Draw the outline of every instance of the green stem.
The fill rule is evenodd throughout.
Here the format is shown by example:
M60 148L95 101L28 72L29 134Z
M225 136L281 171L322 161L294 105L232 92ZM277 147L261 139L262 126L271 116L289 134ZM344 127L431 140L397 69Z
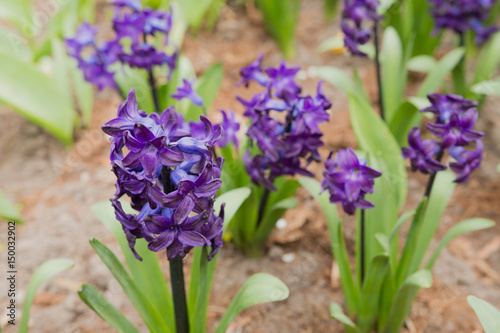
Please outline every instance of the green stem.
M365 274L365 210L361 209L361 213L360 234L360 267L360 272L361 286L363 285Z
M375 62L376 72L378 91L378 100L381 118L385 121L385 112L383 98L383 92L381 76L380 59L379 41L378 24L376 21L373 28L374 39L375 55Z
M424 195L424 197L425 197L429 198L432 190L433 184L434 184L437 172L434 172L429 178ZM440 163L444 154L444 151L440 150L437 155L436 158L437 161Z
M459 62L452 72L452 78L454 90L454 93L464 96L467 92L466 71L466 58L465 53ZM465 34L459 34L459 47L465 47Z
M161 111L158 96L152 68L149 70L148 71L148 77L149 83L151 90L153 100L155 107L155 112L160 115Z
M183 263L183 259L179 256L169 261L170 270L172 293L174 305L175 318L176 324L176 333L189 333L189 321L186 298L185 286L184 282Z
M257 218L256 228L258 228L261 223L264 216L265 211L268 199L269 199L270 191L266 188L265 187L264 192L259 203L258 217Z

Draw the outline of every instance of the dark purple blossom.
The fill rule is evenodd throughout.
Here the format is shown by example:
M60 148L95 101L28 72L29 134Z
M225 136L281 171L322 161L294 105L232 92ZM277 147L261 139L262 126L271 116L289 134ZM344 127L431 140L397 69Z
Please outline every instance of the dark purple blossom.
M240 70L241 81L237 84L239 85L243 84L247 87L252 80L263 86L267 86L269 79L263 72L261 65L262 60L263 56L263 53L260 53L257 59L253 62Z
M348 148L339 150L334 159L330 156L325 163L325 170L323 174L324 178L321 184L323 190L328 190L330 194L330 201L333 203L341 203L345 212L351 215L355 213L356 208L363 209L369 209L374 207L373 203L365 199L365 195L374 191L374 179L381 176L380 172L367 166L364 160L360 161L357 157L352 148Z
M111 2L115 7L115 14L113 20L113 27L115 35L112 39L98 45L95 41L97 29L84 22L78 29L77 34L72 38L66 39L68 53L78 61L78 66L82 71L86 81L96 85L100 90L106 87L118 88L114 78L114 73L117 69L110 66L116 62L120 62L131 67L139 68L151 71L153 67L167 65L169 69L168 80L176 65L178 56L178 50L167 53L164 48L156 47L157 41L163 39L165 46L168 42L168 36L172 27L172 16L170 12L148 8L142 9L140 0L119 0Z
M183 79L183 85L178 87L177 86L177 91L176 93L172 95L172 97L178 100L180 100L186 98L190 100L194 105L198 106L203 107L203 99L197 93L193 88L194 79L189 80Z
M261 56L256 61L242 72L243 82L248 82L248 77L255 77L256 72L267 76L265 90L256 94L248 101L240 97L236 97L245 108L244 116L251 120L247 132L251 145L255 144L259 150L253 157L248 150L244 155L243 159L247 172L255 184L261 184L269 190L276 191L273 180L282 175L301 175L313 177L306 167L313 161L317 162L321 160L318 150L323 144L321 138L323 134L319 129L318 124L329 121L329 115L327 111L331 105L322 92L320 83L315 97L302 95L302 89L295 80L295 76L300 69L299 67L287 67L283 61L278 68L260 68ZM249 67L253 70L251 76Z
M207 118L202 116L201 122L204 126L203 137L198 139L189 136L188 126L172 107L168 108L159 116L154 113L149 115L139 109L133 88L118 110L118 117L109 121L102 126L104 132L111 136L112 148L111 160L114 172L117 178L115 197L111 200L114 208L116 217L121 223L131 249L136 257L141 259L134 249L136 239L145 238L151 251L160 251L166 249L168 258L183 257L195 246L204 246L211 247L208 259L212 259L222 245L223 210L218 217L214 213L213 207L216 193L221 185L221 172L223 158L215 159L213 154L214 144L222 134L222 126L213 126ZM136 215L124 212L119 199L124 196L130 197L131 207L137 211Z
M433 5L431 12L435 22L435 33L443 29L450 29L461 35L470 30L474 31L475 35L475 43L480 44L489 39L492 34L499 30L497 26L485 26L484 23L488 17L496 0L430 0Z
M420 129L416 127L410 130L408 137L409 147L402 147L402 156L410 160L413 171L418 170L425 174L435 173L446 169L445 165L441 164L441 159L447 150L456 161L449 164L451 169L458 174L457 182L464 182L469 178L470 172L479 167L481 162L484 149L481 139L485 135L481 132L473 130L478 117L478 113L476 107L477 103L457 95L430 94L428 98L432 105L421 110L421 112L431 112L436 115L434 123L427 123L427 130L437 138L422 140ZM477 146L475 151L466 150L468 146L473 143Z
M237 149L239 146L239 142L237 137L237 133L240 128L240 124L236 120L234 111L231 110L227 113L221 110L223 118L221 125L223 130L223 134L221 138L215 142L215 145L222 148L228 146L232 142Z
M402 147L402 156L411 161L413 171L419 170L421 172L425 174L433 173L447 168L433 158L439 151L439 146L435 140L422 140L421 135L420 128L416 127L409 132L408 139L409 147Z
M462 147L453 147L450 151L450 155L455 158L456 162L451 162L450 165L451 170L457 174L458 176L455 182L460 183L467 181L472 171L480 167L481 162L484 156L484 145L479 139L476 143L476 149L472 151L466 149Z
M370 40L371 32L371 27L366 27L369 21L375 24L382 18L377 12L377 8L379 4L379 0L344 0L344 6L342 14L341 28L344 34L344 43L345 45L353 55L360 56L366 56L366 54L359 49L359 45L364 45Z

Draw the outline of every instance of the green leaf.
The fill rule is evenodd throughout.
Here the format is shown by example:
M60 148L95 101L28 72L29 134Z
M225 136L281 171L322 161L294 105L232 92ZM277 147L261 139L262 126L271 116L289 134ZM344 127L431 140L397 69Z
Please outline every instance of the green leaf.
M386 123L390 123L394 117L402 102L405 83L405 74L403 49L401 41L397 32L394 28L389 26L385 29L382 48L382 74L383 96Z
M433 57L429 55L420 55L410 59L406 66L408 70L414 71L417 72L428 73L434 69L437 64L437 62L434 57Z
M35 271L31 277L26 292L21 319L19 325L18 333L26 333L28 330L28 324L31 306L37 291L43 283L55 275L72 267L74 264L72 260L61 258L49 260L41 264Z
M217 333L221 333L225 332L227 328L232 321L240 312L249 307L262 303L280 301L288 298L289 294L289 291L286 285L279 279L267 273L258 273L247 279L247 280L233 299L223 316L215 332Z
M483 81L475 84L471 87L471 91L478 94L500 96L500 81L498 78L497 80L491 81Z
M285 58L293 58L295 55L295 31L300 9L300 0L256 0L256 3L263 15L265 26L268 31L278 44Z
M373 324L377 316L378 309L382 292L381 293L382 286L389 268L389 257L386 255L381 255L375 257L365 278L361 295L361 300L358 317L358 325L362 331L369 331Z
M346 94L350 91L358 92L357 91L356 87L350 77L346 73L346 72L338 68L330 66L314 66L309 68L309 71L312 76L318 77L330 83L341 90Z
M384 121L376 114L368 102L355 95L350 92L349 97L350 114L352 126L356 136L359 147L363 150L383 160L388 168L389 173L387 176L390 182L392 193L397 204L397 207L401 208L405 202L407 191L407 179L405 162L401 155L400 147Z
M410 210L408 211L407 211L400 216L393 229L389 237L389 239L390 243L393 239L396 239L397 234L400 228L404 223L407 220L411 217L412 217L416 214L416 210Z
M399 333L411 309L412 304L420 288L429 288L432 284L432 276L429 270L421 270L408 277L400 287L397 292L395 297L387 323L387 325L383 332L386 333Z
M432 191L425 210L421 228L418 235L418 239L414 247L415 255L414 259L411 264L410 273L418 270L432 239L433 239L440 221L442 217L452 193L456 185L453 181L456 176L453 172L448 170L438 172L433 186Z
M41 72L33 65L16 58L0 54L0 71L2 74L0 77L0 102L7 104L31 121L47 130L62 142L67 145L71 144L72 140L74 113L71 105L67 103L67 98L61 98L61 92L58 88L58 84L50 77Z
M338 303L332 302L330 305L330 316L340 322L347 328L348 328L357 332L359 329L356 325L343 311L341 307Z
M224 231L227 227L227 226L241 206L250 195L251 191L249 187L240 188L234 189L223 194L217 197L214 206L214 211L219 212L222 204L225 203L224 216Z
M156 310L163 315L165 324L174 323L173 302L170 292L168 288L156 254L148 249L147 242L143 239L137 239L135 249L142 258L142 261L137 260L131 250L120 223L116 219L114 210L109 201L102 201L91 206L91 210L99 219L113 234L119 244L133 278L134 284L141 287L141 291L148 299ZM136 214L129 204L121 203L124 211L131 214Z
M419 89L417 95L419 97L424 97L429 94L437 91L442 85L447 74L451 72L463 57L465 53L465 48L456 48L448 53L442 58L438 62L435 66L429 73Z
M443 238L427 263L426 268L430 270L433 266L443 248L446 247L449 242L455 238L463 234L474 231L486 229L494 226L495 222L491 220L482 218L471 218L463 221L452 227Z
M2 218L9 221L14 221L18 223L23 223L23 220L20 214L19 210L9 199L0 189L0 218Z
M91 239L90 242L96 252L120 285L148 327L153 332L171 332L170 328L165 324L164 320L156 308L152 306L145 293L142 293L132 278L125 269L118 259L110 249L96 239Z
M395 3L398 1L396 0L381 0L379 5L377 7L377 13L381 15L384 15L387 10Z
M9 29L0 26L0 54L5 54L19 59L30 63L33 57L32 50L28 46L28 40L24 37L14 32Z
M196 247L194 250L194 257L191 272L191 278L189 290L188 307L189 311L190 329L190 333L202 333L206 332L206 325L208 302L213 277L215 270L216 258L214 257L211 262L208 262L207 256L208 254L206 245L202 247Z
M183 0L177 2L179 5L190 26L197 32L201 26L205 14L210 7L213 0Z
M198 121L200 116L207 111L209 111L217 95L221 85L224 74L223 66L219 63L213 65L205 71L201 77L195 82L194 88L199 95L203 99L204 103L205 110L202 108L190 103L186 113L186 120Z
M33 34L32 39L38 34L39 30L38 28L34 26L32 18L32 12L29 0L10 0L5 1L0 1L0 18L10 21L16 25L19 30L24 32Z
M84 283L78 291L78 294L81 300L112 327L120 333L134 333L139 332L121 312L104 298L100 292L93 287Z
M117 67L117 69L115 72L115 79L121 91L127 96L131 88L134 88L139 108L149 114L155 112L155 108L153 100L150 86L148 82L147 74L145 71L128 67L128 66Z
M482 50L478 57L475 70L474 75L473 83L476 83L489 80L496 71L500 63L500 33L496 32L492 37L485 47L484 46Z
M340 274L340 278L348 309L351 314L356 313L359 305L360 297L360 291L354 281L351 270L348 256L342 232L342 226L338 214L336 206L330 203L328 194L326 191L321 194L321 185L317 180L303 177L298 179L299 183L306 189L319 204L326 218L329 231L332 250L334 257L338 265Z
M337 0L324 0L324 12L325 18L326 20L330 20L334 18L337 12L338 4L339 1Z
M468 304L472 307L479 319L486 333L496 333L500 332L500 311L487 302L472 295L469 295L467 298Z

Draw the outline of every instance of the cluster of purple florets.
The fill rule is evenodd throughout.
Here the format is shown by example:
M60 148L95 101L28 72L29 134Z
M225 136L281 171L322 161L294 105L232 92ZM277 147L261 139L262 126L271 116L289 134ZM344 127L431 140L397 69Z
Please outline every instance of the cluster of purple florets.
M374 191L374 179L383 175L378 171L371 168L366 165L366 160L359 160L352 148L348 148L339 150L334 158L332 158L332 153L325 163L325 169L323 173L324 178L321 184L323 190L328 190L330 194L330 202L335 203L341 203L345 212L351 215L355 213L356 208L363 209L370 209L374 207L373 203L365 199L365 195Z
M443 95L435 93L428 96L431 106L420 110L424 112L430 112L435 114L435 122L427 124L427 128L437 139L422 140L420 128L416 127L411 130L408 137L409 147L403 147L403 158L410 159L413 171L418 170L426 175L447 169L440 160L446 150L456 160L448 165L458 176L455 182L459 183L464 182L469 178L471 172L479 167L483 158L484 146L481 140L484 134L473 129L478 118L477 103L457 95ZM471 146L476 147L472 150L466 148Z
M435 31L437 32L442 29L450 29L461 35L470 30L474 31L476 44L480 44L488 40L491 35L499 29L495 26L485 26L484 22L488 17L491 10L496 0L429 0L433 5L431 13L435 21Z
M295 81L295 76L301 68L295 67L287 67L283 61L278 68L271 67L264 70L261 66L262 54L256 61L241 70L242 83L248 86L251 81L255 81L266 89L255 95L248 101L240 97L237 98L245 108L244 116L250 119L250 123L247 133L251 143L258 147L259 152L252 157L250 149L244 154L243 159L247 172L255 184L262 184L267 190L275 191L274 179L282 175L293 175L298 174L310 177L314 176L305 168L313 161L321 161L318 149L323 146L322 133L317 125L330 119L327 110L332 106L321 90L321 82L318 86L317 93L314 97L301 95L302 88Z
M135 68L139 68L151 71L154 66L168 65L170 75L176 65L178 51L168 54L163 50L159 50L156 46L156 41L162 38L165 46L168 42L168 36L172 26L172 14L161 10L153 10L149 8L143 9L140 0L118 0L111 3L116 7L113 19L113 29L116 37L99 45L96 41L97 29L85 22L79 27L75 36L66 40L68 53L78 61L78 66L83 72L85 80L97 86L100 90L105 87L118 88L114 76L113 64L119 62Z
M353 55L362 56L366 56L366 54L359 49L359 45L365 45L370 39L372 28L367 26L368 21L376 24L382 17L377 12L377 8L380 3L378 0L344 0L344 6L342 14L341 28L344 35L344 43L345 45Z
M205 116L200 117L203 127L194 138L190 133L190 127L172 107L165 109L161 115L154 113L148 115L138 107L133 88L127 98L118 108L118 117L107 122L102 127L103 131L111 137L111 160L113 171L117 177L116 192L112 201L117 219L120 221L130 246L136 257L141 258L134 249L137 238L144 238L148 243L149 249L156 252L166 249L169 260L179 256L183 257L195 246L211 246L210 260L222 245L223 207L218 216L214 214L213 206L216 193L221 185L220 175L223 162L223 158L215 158L214 149L215 143L222 138L222 126L213 126ZM130 214L124 211L119 200L124 195L128 195L137 214Z

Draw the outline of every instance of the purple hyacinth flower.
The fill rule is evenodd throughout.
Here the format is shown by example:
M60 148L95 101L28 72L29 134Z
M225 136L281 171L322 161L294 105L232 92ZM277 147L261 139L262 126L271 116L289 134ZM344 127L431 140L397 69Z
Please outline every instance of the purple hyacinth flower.
M241 81L237 84L239 85L243 84L247 87L252 80L263 86L267 86L269 79L263 72L261 65L263 55L262 51L256 60L247 66L242 68L240 71Z
M427 127L431 133L438 137L442 138L440 146L442 150L454 146L464 146L471 142L482 138L484 134L478 131L472 130L477 120L478 115L476 109L470 109L461 115L455 113L451 115L450 120L447 124L439 124L431 123L427 124Z
M435 22L435 26L434 35L443 29L450 29L458 34L463 35L468 31L472 31L476 33L475 43L480 44L486 41L494 32L498 31L498 27L494 26L485 26L484 23L487 19L494 4L494 1L487 0L483 1L471 0L431 0L432 5L431 12Z
M181 100L185 98L189 99L194 105L198 106L203 107L203 99L197 93L193 88L194 78L190 80L183 79L183 86L181 86L177 87L177 91L176 93L171 96L177 100Z
M423 112L429 112L433 113L437 116L436 123L441 124L445 124L449 122L452 114L462 114L468 110L477 106L477 102L472 101L465 98L459 95L449 94L444 95L437 93L427 95L430 102L431 102L431 106L425 108L420 111Z
M446 167L433 158L439 151L439 146L435 140L422 140L420 130L418 127L414 127L409 133L408 138L409 147L402 147L402 156L411 161L413 171L419 170L421 173L427 174L445 170Z
M111 159L114 173L117 179L115 196L112 201L116 217L121 223L130 247L137 259L141 259L135 249L136 238L144 238L148 243L148 248L153 251L167 250L167 258L183 257L195 246L211 246L208 259L212 259L222 245L223 210L217 217L213 209L216 193L221 185L221 170L224 159L214 157L214 143L219 140L222 133L222 126L213 126L206 117L201 117L201 122L204 126L203 137L199 140L189 137L188 124L184 123L182 115L177 114L173 107L166 108L161 115L154 113L149 115L138 109L135 93L131 90L126 101L121 104L118 111L118 117L109 121L103 125L103 130L111 136L112 150ZM118 200L123 196L130 197L131 207L139 212L135 214L126 214ZM190 139L191 146L183 139Z
M92 27L88 22L84 22L77 28L77 32L73 38L67 38L65 39L69 54L73 57L78 57L82 49L86 46L91 46L95 45L95 40L97 32L97 27Z
M146 173L146 177L151 178L157 173L160 166L160 164L166 166L174 166L180 164L183 159L182 153L174 151L166 147L166 139L164 136L156 137L147 127L140 123L134 125L133 132L127 131L124 138L125 146L131 151L123 160L124 166L131 168L137 168L142 167Z
M255 94L249 101L237 96L238 101L245 107L244 116L251 120L247 132L251 145L256 144L260 151L253 156L247 151L243 157L246 170L255 184L260 185L271 191L277 190L272 182L278 177L284 175L300 175L312 177L312 173L307 170L308 165L313 161L321 161L318 150L323 144L321 138L323 134L320 130L318 125L329 120L328 109L332 106L321 90L321 81L318 85L316 96L302 95L302 89L295 81L295 77L300 67L287 67L283 61L279 67L262 69L262 73L267 74L269 82L263 91ZM257 61L260 67L261 57Z
M380 172L365 165L366 161L360 161L357 157L352 148L338 150L334 160L330 157L325 163L324 178L322 182L322 190L329 190L331 203L341 203L345 212L351 215L355 213L355 208L364 209L369 209L375 206L363 197L368 193L373 193L374 189L374 179L381 176Z
M130 8L135 11L138 11L142 9L142 5L140 0L116 0L112 2L113 5L119 8L127 7Z
M476 169L480 167L482 160L484 156L484 145L479 139L476 143L476 148L473 152L462 147L452 147L450 150L450 155L457 160L455 162L451 162L450 167L452 171L458 174L458 178L453 181L457 183L462 183L468 180L471 172Z
M380 3L378 0L344 0L344 6L342 14L341 28L344 34L344 45L348 48L352 55L359 56L366 56L366 54L359 49L359 45L364 45L369 41L371 34L371 30L363 27L366 23L364 22L373 22L375 25L382 17L376 12L377 8Z
M238 139L236 135L240 128L240 124L236 120L234 111L230 110L229 115L224 111L220 110L223 116L223 120L221 124L223 130L223 134L221 138L214 143L221 148L228 146L231 141L234 145L237 149L239 147L239 143Z
M167 249L167 258L171 260L180 254L182 258L187 253L183 249L184 247L205 246L203 245L211 246L210 242L201 234L199 230L205 221L200 214L189 218L186 214L177 214L179 209L174 210L169 208L164 208L160 214L149 214L144 220L145 228L144 237L149 243L148 248L152 251L156 252ZM186 207L186 209L181 208L182 212L185 213L190 208Z

